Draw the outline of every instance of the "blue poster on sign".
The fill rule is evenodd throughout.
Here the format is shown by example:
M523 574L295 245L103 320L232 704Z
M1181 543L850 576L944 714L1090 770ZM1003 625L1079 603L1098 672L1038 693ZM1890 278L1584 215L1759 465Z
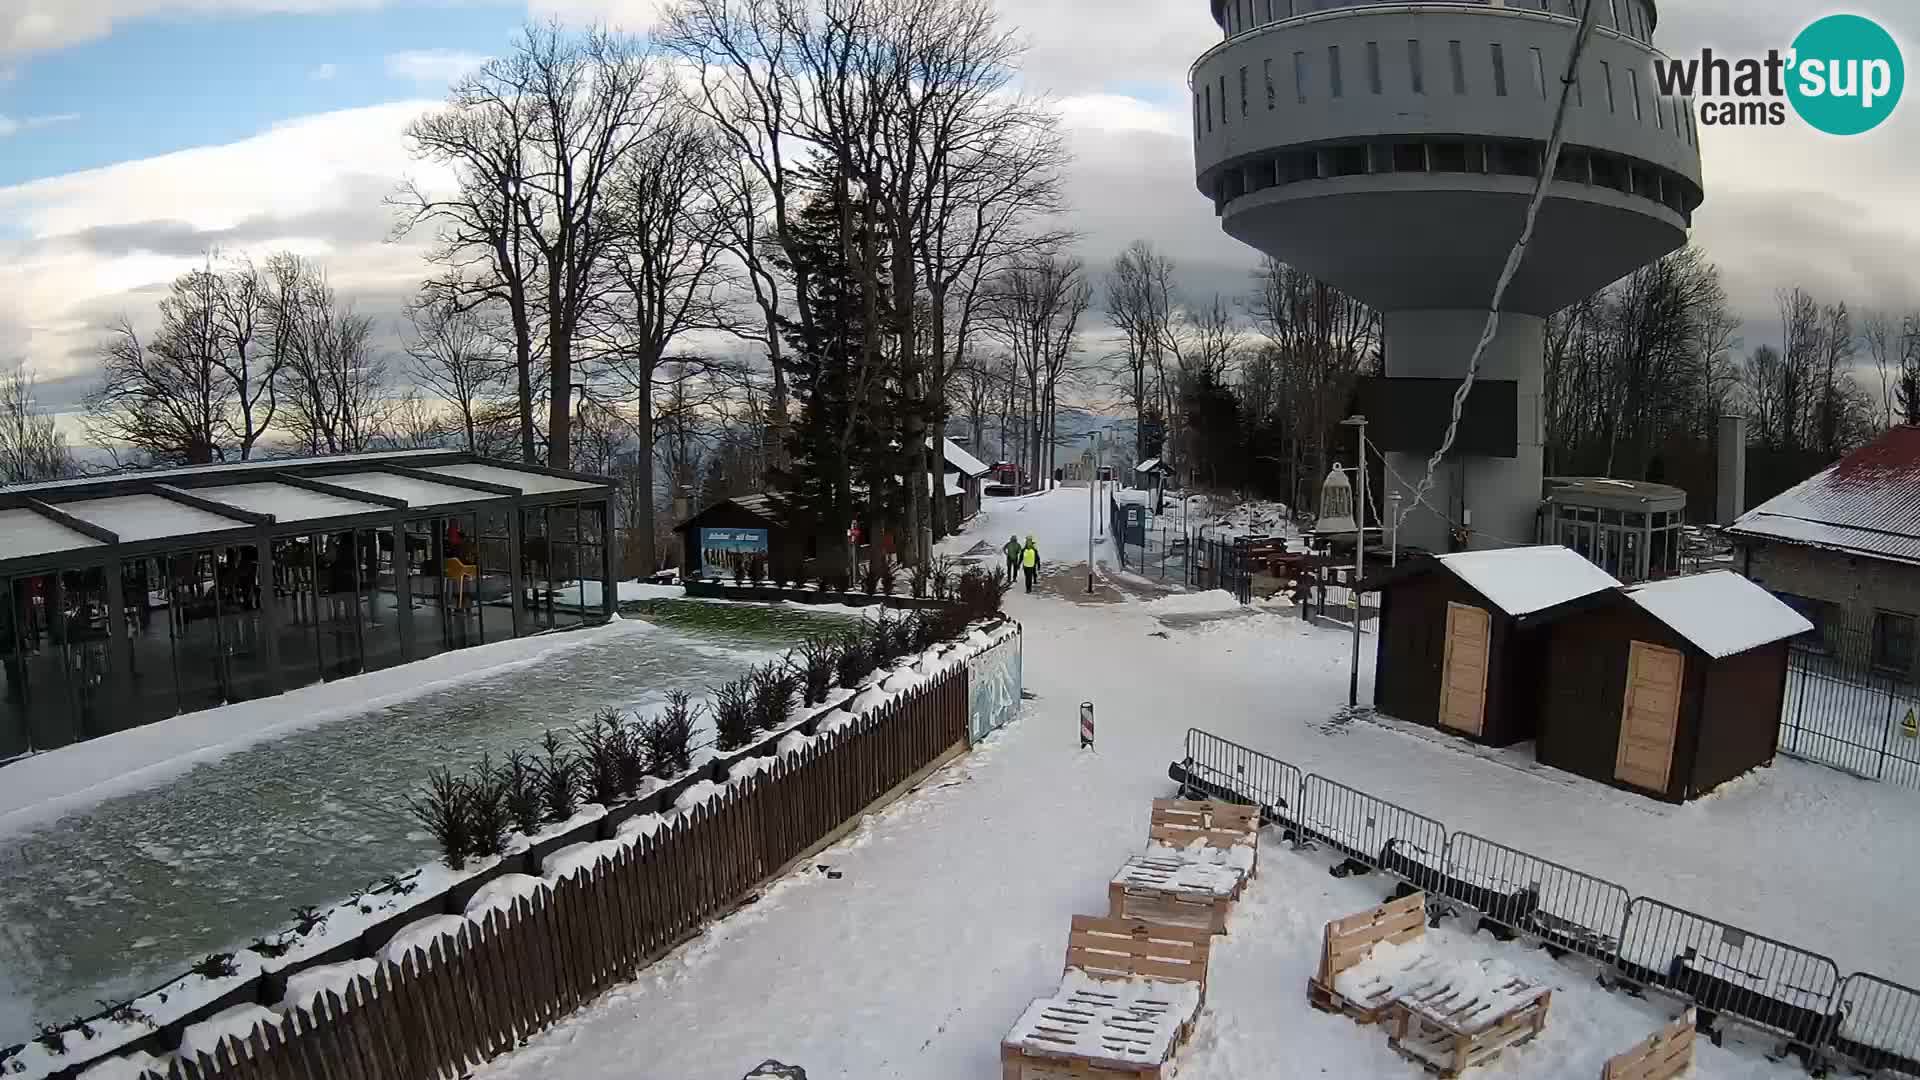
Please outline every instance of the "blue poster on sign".
M744 573L749 562L756 558L765 559L769 551L769 535L767 529L739 528L701 528L700 533L701 577L728 579L734 578L736 564Z
M968 659L969 745L977 743L988 734L1009 722L1017 714L1022 698L1022 640L1019 633Z

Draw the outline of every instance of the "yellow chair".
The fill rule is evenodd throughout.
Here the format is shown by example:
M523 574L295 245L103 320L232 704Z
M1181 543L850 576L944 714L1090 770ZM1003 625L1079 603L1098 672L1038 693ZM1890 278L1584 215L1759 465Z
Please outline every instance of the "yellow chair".
M466 595L466 584L470 581L475 582L477 592L477 567L463 562L459 559L450 557L443 562L443 582L449 583L453 586L455 606L463 609L467 606Z

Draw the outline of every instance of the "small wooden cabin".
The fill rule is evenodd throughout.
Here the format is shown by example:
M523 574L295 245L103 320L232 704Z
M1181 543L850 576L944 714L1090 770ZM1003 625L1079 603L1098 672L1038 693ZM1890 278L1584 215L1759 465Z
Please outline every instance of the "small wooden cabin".
M1522 621L1524 626L1546 633L1546 686L1536 752L1541 763L1674 803L1689 800L1773 759L1788 667L1789 639L1813 629L1810 623L1763 588L1732 572L1718 571L1643 584L1581 599Z
M1371 580L1381 597L1375 689L1375 707L1394 718L1442 729L1488 745L1505 746L1536 736L1545 635L1517 625L1522 617L1618 587L1618 581L1566 547L1542 546L1416 557Z

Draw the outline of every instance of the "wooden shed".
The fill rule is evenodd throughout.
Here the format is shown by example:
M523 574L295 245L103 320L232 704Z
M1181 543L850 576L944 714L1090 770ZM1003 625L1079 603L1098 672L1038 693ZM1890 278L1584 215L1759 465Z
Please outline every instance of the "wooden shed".
M1773 758L1788 666L1789 639L1812 629L1812 624L1764 589L1733 572L1719 571L1633 586L1572 602L1523 620L1523 627L1547 633L1545 689L1536 753L1540 762L1633 791L1676 802L1692 799Z
M1517 625L1522 617L1618 587L1619 582L1566 547L1542 546L1416 557L1371 580L1381 597L1375 689L1375 707L1396 718L1442 729L1488 745L1503 746L1535 737L1545 635Z

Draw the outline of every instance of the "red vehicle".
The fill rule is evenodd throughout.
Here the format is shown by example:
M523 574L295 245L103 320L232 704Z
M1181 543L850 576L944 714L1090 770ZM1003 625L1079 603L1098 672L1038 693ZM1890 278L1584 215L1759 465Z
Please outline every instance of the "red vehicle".
M1005 495L1017 494L1025 489L1025 474L1017 464L1002 461L991 466L984 487L985 493Z

